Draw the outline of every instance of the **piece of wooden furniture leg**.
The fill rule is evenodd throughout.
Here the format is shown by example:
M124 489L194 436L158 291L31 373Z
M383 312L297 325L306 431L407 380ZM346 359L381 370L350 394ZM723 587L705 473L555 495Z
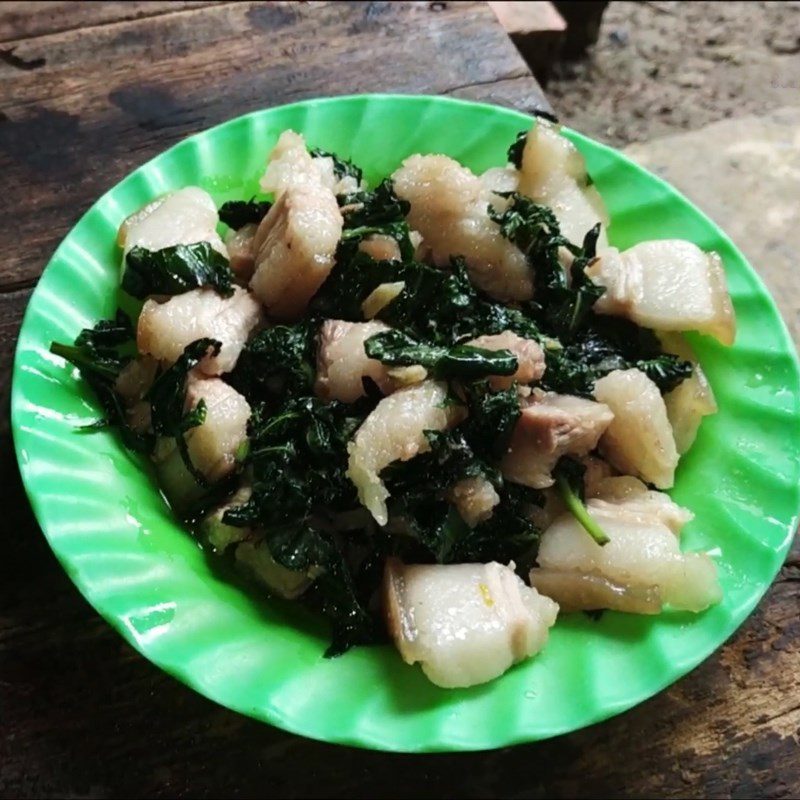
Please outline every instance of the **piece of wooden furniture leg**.
M567 24L552 2L512 2L488 2L490 6L539 82L545 85L552 66L559 57L567 31Z
M600 2L564 0L557 0L554 5L567 24L567 32L562 46L561 55L566 58L577 58L584 54L589 46L596 43L598 39L603 14L609 2Z

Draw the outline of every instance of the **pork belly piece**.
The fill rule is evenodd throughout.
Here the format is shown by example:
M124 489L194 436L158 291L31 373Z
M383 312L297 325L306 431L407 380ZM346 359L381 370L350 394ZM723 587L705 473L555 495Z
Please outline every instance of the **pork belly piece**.
M161 196L124 220L119 230L117 240L125 253L136 247L154 251L182 244L186 245L207 241L216 250L227 257L227 251L215 228L219 220L216 206L210 195L200 188L190 186Z
M614 370L596 382L594 393L597 400L607 405L615 415L600 441L599 448L604 457L622 473L635 476L662 489L671 487L674 482L674 474L678 461L678 455L664 400L654 382L638 369Z
M290 187L282 193L259 225L254 238L255 268L250 287L272 317L279 320L296 320L304 313L310 300L325 280L333 267L336 248L342 232L343 219L332 190L317 183L309 183Z
M664 350L692 363L693 370L692 375L681 382L675 389L664 395L664 400L669 421L672 428L678 453L683 454L691 448L704 417L716 413L718 409L712 389L692 349L680 333L671 333L659 332L658 336Z
M366 418L348 446L349 459L348 475L358 491L360 502L368 509L379 524L385 525L388 520L386 501L389 494L379 475L382 469L394 461L406 461L431 448L423 432L430 430L444 430L462 421L463 407L445 404L448 390L446 383L427 380L399 390L384 398Z
M539 118L528 133L519 172L519 192L552 209L559 223L562 234L574 244L581 244L587 232L599 222L602 226L597 245L599 249L607 247L606 229L609 223L609 217L599 193L589 182L584 159L573 144L559 133L558 126Z
M586 268L586 273L595 283L606 287L606 292L595 302L594 309L599 313L626 317L642 326L667 331L697 331L713 336L726 346L732 344L735 337L735 317L721 260L716 253L706 253L690 242L672 239L643 242L621 252L615 248L598 251L598 258Z
M337 320L325 320L320 329L317 352L317 375L315 385L315 393L324 399L351 403L365 395L362 378L372 378L384 394L389 394L396 387L388 372L387 367L377 360L367 357L363 343L373 335L391 329L379 320L360 323Z
M186 413L197 407L201 400L206 404L206 415L203 423L188 430L185 437L189 457L194 468L200 472L209 484L214 484L230 474L235 467L240 449L247 439L247 423L252 410L244 397L219 378L190 378L187 382L185 406ZM162 487L172 503L180 507L204 494L206 487L200 486L187 468L177 447L175 439L163 437L157 441L153 455Z
M410 664L420 662L424 673L435 684L447 688L471 686L489 681L504 673L509 667L538 653L546 643L550 626L554 624L558 610L556 603L529 587L508 567L494 562L486 564L430 565L406 565L395 559L389 559L384 572L384 606L390 633L404 661Z
M448 265L451 256L463 254L472 282L496 299L504 301L531 299L533 292L532 273L524 254L501 234L499 226L488 217L487 207L492 203L501 201L469 170L446 155L412 155L392 176L397 196L410 202L409 224L422 235L424 244L429 249L435 264Z
M705 553L681 553L677 534L664 522L664 511L657 500L630 502L609 502L591 498L587 503L587 510L607 534L610 542L602 546L586 533L582 525L569 513L562 515L542 534L537 559L539 566L530 572L531 584L554 599L566 610L607 608L638 613L659 613L665 604L677 609L699 612L720 601L722 595L714 562ZM668 509L668 519L676 521L680 515Z
M492 376L489 380L491 388L497 391L507 389L515 382L523 385L538 381L545 372L545 357L542 349L538 342L524 338L510 331L506 330L499 334L481 336L466 343L479 348L493 351L502 350L508 350L517 357L519 366L516 372L509 376Z
M263 320L260 305L244 288L234 287L233 294L227 298L221 297L215 290L208 288L195 289L172 297L162 304L151 298L145 302L137 324L137 348L142 355L147 355L165 364L172 364L180 357L186 346L198 339L207 337L220 341L222 346L217 356L207 356L199 363L199 369L207 375L217 375L232 370L251 332Z

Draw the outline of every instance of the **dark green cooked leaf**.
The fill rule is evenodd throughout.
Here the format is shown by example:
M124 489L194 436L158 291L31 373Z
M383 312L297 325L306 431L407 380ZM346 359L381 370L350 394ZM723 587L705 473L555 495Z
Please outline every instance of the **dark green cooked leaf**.
M537 324L525 309L513 309L493 301L476 289L469 280L463 258L453 259L449 269L416 262L376 261L364 253L356 253L350 257L338 259L331 273L311 303L314 312L324 317L358 321L363 319L361 305L368 295L381 283L401 281L405 283L405 290L377 314L379 319L417 339L443 345L453 344L485 334L494 334L510 330L525 338L538 339L540 335Z
M517 391L515 385L503 391L494 392L484 383L463 387L466 393L469 413L467 420L461 426L467 440L474 451L485 460L491 462L500 459L506 452L514 429L521 413Z
M133 332L129 319L124 313L118 312L115 320L101 320L91 329L84 329L78 336L74 345L67 345L56 342L51 343L50 351L73 364L96 396L104 412L104 418L80 429L87 431L97 430L110 426L118 427L124 444L130 449L139 452L148 452L152 447L152 437L135 431L128 426L124 405L116 390L116 381L121 371L131 360L128 352L134 351Z
M341 158L335 154L318 148L310 148L309 152L313 158L321 158L328 157L332 159L334 175L340 179L349 176L353 177L359 184L362 178L362 170L352 162Z
M524 130L518 133L514 141L509 147L507 151L507 159L509 163L513 164L517 169L521 169L524 149L527 142L527 137L528 131Z
M540 310L538 316L551 334L567 340L573 338L583 327L595 302L605 291L604 287L594 284L583 270L595 256L595 249L600 230L599 224L587 232L581 248L570 242L561 234L557 219L551 209L517 193L507 193L502 195L511 199L508 208L502 212L496 212L489 206L489 215L500 227L502 235L511 241L524 253L534 272L535 300ZM574 256L569 277L558 255L562 247Z
M259 224L273 204L267 201L257 201L253 199L247 201L228 201L219 208L219 216L220 220L234 230L238 230L248 224Z
M374 189L338 196L339 205L344 209L344 224L346 229L367 226L382 226L404 221L410 210L410 203L397 197L394 192L393 184L390 179L386 179Z
M413 339L399 330L389 330L375 335L366 340L364 344L366 355L390 366L403 366L422 365L434 378L449 379L474 380L490 376L504 376L514 374L518 367L518 360L509 350L492 351L467 345L436 346L423 343Z
M258 332L246 344L229 379L232 385L248 398L263 399L295 394L308 394L313 386L316 372L315 359L315 339L319 326L318 320L310 319L292 325L275 325Z
M332 624L332 643L326 655L337 655L354 645L375 641L381 631L377 619L365 608L370 592L363 586L359 570L354 570L333 535L318 526L333 513L358 508L355 490L347 475L347 444L374 403L349 404L326 402L312 396L296 397L287 400L273 413L266 404L256 404L248 426L251 445L245 462L252 476L252 496L246 504L226 510L223 520L226 524L257 527L264 530L268 546L276 561L289 569L305 570L314 565L323 571L311 590L309 601L316 605Z
M326 617L331 625L331 643L326 652L326 657L338 656L353 646L373 643L381 638L381 622L367 609L364 595L369 596L377 586L375 576L367 573L367 569L351 569L340 546L332 536L302 523L295 523L271 526L265 533L264 540L275 562L290 570L304 573L312 569L318 574L311 589L307 594L306 601Z
M512 560L516 561L518 570L524 571L531 566L540 534L539 530L531 519L531 511L534 506L542 506L544 499L542 493L530 488L507 482L498 491L500 499L490 518L463 532L463 536L454 542L450 555L453 563L497 561L504 564Z
M122 281L122 289L131 296L140 299L153 295L178 295L199 287L210 286L225 298L233 294L233 274L225 257L212 248L208 241L190 245L179 245L154 251L135 246L126 256L126 266Z
M156 435L174 438L187 468L200 486L207 487L207 481L200 471L194 466L189 455L185 438L185 434L192 428L203 424L206 416L206 408L203 400L193 409L184 412L187 375L208 354L215 356L220 352L221 342L205 337L187 345L182 354L175 363L159 375L147 394L147 398L151 404L151 418L153 430Z
M75 340L76 347L83 348L96 352L120 347L134 342L135 334L130 318L123 311L118 310L114 320L101 320L92 329L84 329Z
M692 372L691 363L671 354L662 353L659 341L652 331L622 318L598 315L591 312L584 330L571 342L561 350L546 350L546 369L542 382L543 387L556 392L591 397L596 380L614 370L638 368L650 377L664 394L674 388Z

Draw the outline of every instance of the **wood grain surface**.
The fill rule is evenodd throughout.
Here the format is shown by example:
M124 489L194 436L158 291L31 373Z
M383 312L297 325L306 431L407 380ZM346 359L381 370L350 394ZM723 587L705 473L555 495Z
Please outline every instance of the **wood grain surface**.
M800 617L800 554L796 548L764 602L738 634L704 665L664 693L619 718L549 742L474 755L401 756L353 750L300 739L217 707L156 669L124 643L86 604L49 551L26 502L12 450L8 420L9 373L16 333L33 286L57 243L93 200L133 168L185 135L252 109L306 97L365 91L429 92L484 99L529 111L546 101L488 8L480 3L126 4L7 3L0 7L0 38L5 56L0 63L0 252L0 484L3 494L3 554L0 560L0 796L5 797L532 797L797 797L800 793Z
M84 29L94 26L158 15L210 4L207 0L196 0L189 2L182 0L170 0L162 2L127 0L123 2L83 2L77 3L72 0L47 0L43 2L16 2L4 3L0 18L0 42L38 36L67 30ZM13 48L5 47L6 52Z

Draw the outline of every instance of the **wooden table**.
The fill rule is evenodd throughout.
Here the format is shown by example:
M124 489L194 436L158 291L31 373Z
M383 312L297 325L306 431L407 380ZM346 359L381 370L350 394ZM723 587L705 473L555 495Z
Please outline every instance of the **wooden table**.
M219 708L166 676L133 651L88 607L54 559L25 501L12 449L8 419L9 374L16 333L32 289L55 246L94 199L139 164L186 135L250 110L311 96L371 91L427 92L487 100L528 111L547 102L489 9L480 3L124 3L74 4L8 3L0 6L0 183L3 199L0 232L0 483L3 493L3 548L0 560L0 795L7 797L195 796L598 797L646 796L781 797L800 794L800 751L798 745L800 665L800 560L796 550L758 611L730 643L695 672L658 697L614 720L550 742L474 755L400 756L352 750L303 740Z

